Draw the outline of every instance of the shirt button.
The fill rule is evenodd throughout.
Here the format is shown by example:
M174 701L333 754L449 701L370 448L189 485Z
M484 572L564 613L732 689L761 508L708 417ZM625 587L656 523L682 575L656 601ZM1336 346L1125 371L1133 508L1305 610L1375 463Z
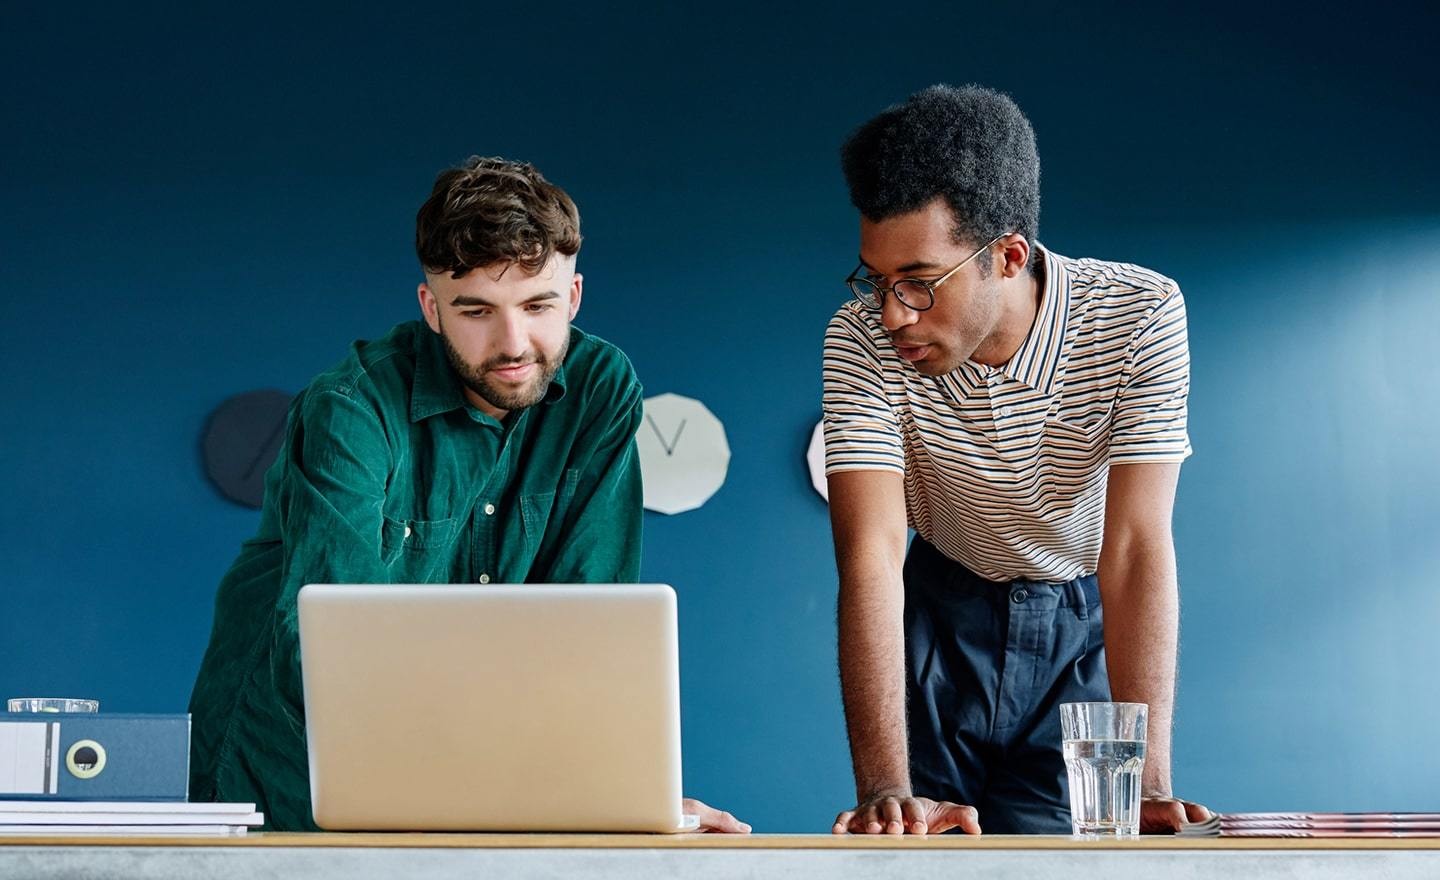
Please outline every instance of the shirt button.
M1008 406L1005 406L1000 409L999 414L1003 417L1009 417L1013 412L1012 408Z
M483 573L479 576L478 580L480 584L487 584L490 582L490 578L488 574Z
M1017 604L1022 604L1026 602L1029 597L1029 593L1024 589L1017 588L1012 592L1010 597L1013 603Z
M487 515L494 515L496 508L492 503L487 503L484 507L484 513Z
M411 537L413 531L411 526L407 525L404 530L404 537L408 539Z

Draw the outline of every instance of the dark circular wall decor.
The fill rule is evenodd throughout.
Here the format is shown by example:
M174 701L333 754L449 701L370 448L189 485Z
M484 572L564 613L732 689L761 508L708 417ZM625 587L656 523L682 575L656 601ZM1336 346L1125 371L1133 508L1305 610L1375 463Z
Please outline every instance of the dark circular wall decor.
M207 475L221 493L231 500L251 508L260 508L263 500L265 473L274 460L283 441L288 408L293 396L279 390L260 390L242 393L226 400L214 410L208 420L202 440L202 454Z

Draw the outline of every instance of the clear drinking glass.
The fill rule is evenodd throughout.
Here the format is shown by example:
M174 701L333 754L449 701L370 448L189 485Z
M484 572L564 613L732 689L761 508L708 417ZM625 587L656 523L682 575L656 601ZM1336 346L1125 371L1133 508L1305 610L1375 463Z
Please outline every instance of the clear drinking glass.
M1139 832L1141 781L1145 754L1148 707L1145 703L1068 703L1060 705L1063 748L1069 784L1073 834L1087 838L1136 836Z
M93 713L99 711L99 704L97 700L66 698L12 698L7 701L7 711L14 713L40 712L53 713Z

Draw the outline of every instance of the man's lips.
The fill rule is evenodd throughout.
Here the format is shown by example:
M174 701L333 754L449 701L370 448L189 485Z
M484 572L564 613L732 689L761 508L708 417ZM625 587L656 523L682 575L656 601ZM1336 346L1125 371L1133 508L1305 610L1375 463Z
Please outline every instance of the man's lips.
M922 359L929 353L931 346L927 344L911 345L902 344L897 342L896 347L898 352L902 358L914 362Z
M527 363L500 368L492 368L490 372L504 381L513 382L519 382L528 379L538 367L534 361Z

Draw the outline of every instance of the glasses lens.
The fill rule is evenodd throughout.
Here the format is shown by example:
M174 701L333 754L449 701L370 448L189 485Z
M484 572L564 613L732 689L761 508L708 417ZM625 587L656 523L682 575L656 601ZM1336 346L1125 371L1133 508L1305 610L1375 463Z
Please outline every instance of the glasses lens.
M894 293L905 305L914 310L921 311L928 309L933 305L933 296L928 286L917 281L909 280L901 280L894 285Z
M878 287L869 281L858 278L854 278L849 281L849 286L853 294L860 303L870 309L878 310L881 306L882 300Z

